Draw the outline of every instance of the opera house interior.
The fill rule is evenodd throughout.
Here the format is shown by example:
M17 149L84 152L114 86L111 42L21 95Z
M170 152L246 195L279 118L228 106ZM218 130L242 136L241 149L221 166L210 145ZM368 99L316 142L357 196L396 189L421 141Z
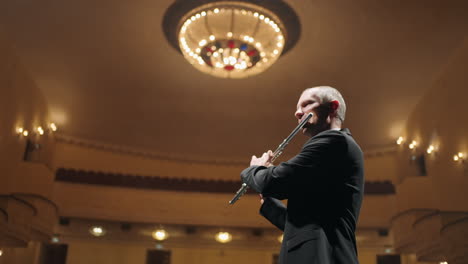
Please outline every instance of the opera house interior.
M259 214L260 202L259 195L251 189L234 204L228 204L241 185L240 172L249 166L250 157L276 148L298 124L294 114L298 99L304 89L320 85L334 86L343 94L347 107L345 126L349 129L364 153L365 174L364 197L356 232L358 259L361 264L468 264L468 103L468 2L427 0L406 1L342 0L193 0L12 1L0 1L0 264L229 264L240 263L277 264L283 234ZM285 162L299 152L307 137L298 133L276 161Z

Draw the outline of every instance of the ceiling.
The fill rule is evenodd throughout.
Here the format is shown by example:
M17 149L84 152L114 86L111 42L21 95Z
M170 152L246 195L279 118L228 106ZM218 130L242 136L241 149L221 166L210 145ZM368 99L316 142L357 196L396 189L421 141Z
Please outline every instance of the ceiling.
M291 0L285 1L297 12L302 28L300 38L295 47L283 56L269 69L260 75L240 80L220 79L201 73L187 63L181 54L170 45L164 36L162 26L164 13L175 0L100 0L71 0L19 1L0 1L0 25L6 33L23 64L44 94L49 106L51 119L57 123L61 134L133 149L142 149L174 156L199 159L248 160L250 156L276 147L296 125L293 115L298 97L303 89L318 85L331 85L342 91L348 106L346 123L365 151L387 147L398 137L409 114L465 37L468 29L468 1L393 1L358 0L354 1L322 0ZM304 142L303 138L295 140L295 146ZM298 151L291 147L287 153Z

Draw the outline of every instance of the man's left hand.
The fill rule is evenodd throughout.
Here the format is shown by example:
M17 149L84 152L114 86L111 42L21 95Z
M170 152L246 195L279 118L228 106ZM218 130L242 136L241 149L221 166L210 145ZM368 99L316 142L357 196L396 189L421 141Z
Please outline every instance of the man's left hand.
M253 165L260 166L267 166L265 167L274 166L271 164L271 160L273 156L273 154L271 150L268 150L270 151L264 153L261 157L257 158L254 154L251 159L250 166L255 166Z

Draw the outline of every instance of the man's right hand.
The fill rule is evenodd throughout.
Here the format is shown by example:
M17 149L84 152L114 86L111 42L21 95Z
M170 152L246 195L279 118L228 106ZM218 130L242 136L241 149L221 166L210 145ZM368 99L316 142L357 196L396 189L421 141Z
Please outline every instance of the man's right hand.
M263 206L264 200L262 194L259 194L260 198L260 202Z

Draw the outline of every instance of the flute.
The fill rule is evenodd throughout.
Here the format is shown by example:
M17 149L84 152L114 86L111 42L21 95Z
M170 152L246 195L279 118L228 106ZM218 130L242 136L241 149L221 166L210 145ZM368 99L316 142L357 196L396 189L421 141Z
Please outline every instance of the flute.
M309 113L299 124L290 134L278 147L273 154L270 162L273 163L282 153L285 148L296 134L298 133L313 115L313 113ZM229 203L229 204L233 204L243 195L247 192L248 188L247 184L243 183L241 187L236 193L232 199Z

